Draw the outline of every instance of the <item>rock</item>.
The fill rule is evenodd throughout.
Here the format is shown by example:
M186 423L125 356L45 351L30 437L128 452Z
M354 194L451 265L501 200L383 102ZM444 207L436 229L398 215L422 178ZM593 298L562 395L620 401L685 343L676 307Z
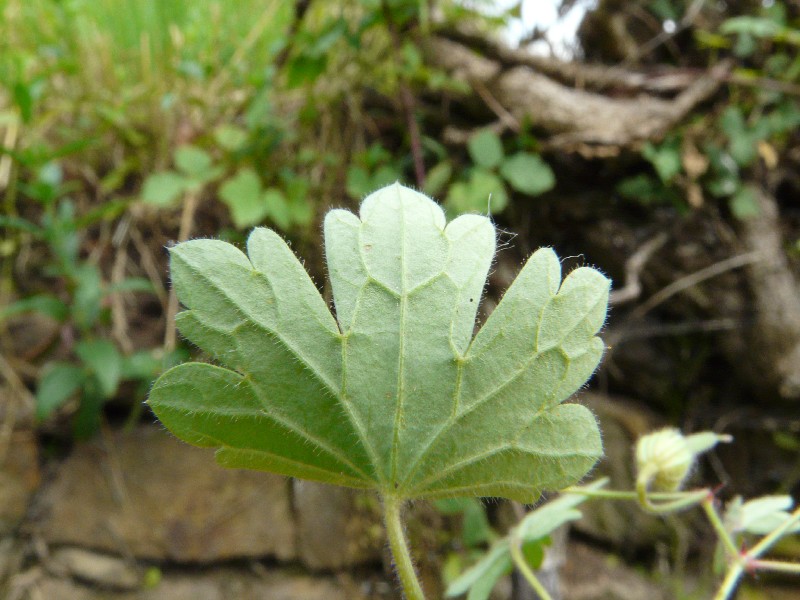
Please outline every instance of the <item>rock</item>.
M274 557L280 560L291 560L296 556L294 531L287 480L279 476L249 471L225 469L214 463L213 452L184 444L157 427L143 427L129 433L117 432L109 434L105 442L98 441L79 445L58 469L54 480L42 493L38 507L40 517L32 527L47 543L78 546L141 558L182 562L206 562L246 557Z
M38 446L35 434L32 430L18 430L11 432L7 445L0 444L0 535L6 534L18 526L26 514L31 497L38 487L41 481Z
M567 553L567 560L562 573L563 600L667 600L669 596L666 591L644 577L631 568L623 565L615 556L607 555L582 544L572 543Z
M21 569L24 559L24 554L19 544L15 538L10 537L0 538L0 597L2 597L4 582Z
M369 562L380 563L385 539L382 524L379 500L374 494L295 479L293 483L293 497L298 537L298 555L303 565L314 570L335 570Z
M57 575L68 575L79 580L101 587L123 590L132 590L137 589L141 586L142 578L140 570L121 559L77 548L60 548L53 553L47 564L48 570Z
M364 582L357 582L349 578L317 577L296 574L289 571L279 570L257 575L248 571L222 568L193 574L166 574L158 585L146 590L113 593L94 589L68 579L49 577L37 583L37 587L41 597L63 600L161 600L166 598L174 600L360 600L398 597L394 595L375 595Z

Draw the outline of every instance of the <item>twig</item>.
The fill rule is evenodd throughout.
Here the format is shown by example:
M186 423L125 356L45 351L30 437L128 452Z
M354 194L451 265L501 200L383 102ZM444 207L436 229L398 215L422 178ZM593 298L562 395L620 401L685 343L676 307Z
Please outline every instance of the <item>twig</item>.
M496 114L502 124L508 129L516 133L520 133L522 128L518 120L495 98L484 84L478 80L473 80L472 83L475 90L484 101L489 108Z
M626 58L622 63L623 67L638 61L661 45L667 43L671 43L674 37L688 28L693 24L706 0L695 0L687 9L683 16L672 31L668 32L664 30L637 48L637 50L635 54ZM670 49L673 53L677 50L674 47Z
M130 237L133 242L141 260L141 264L148 278L153 285L155 293L161 303L164 310L166 311L168 300L168 294L164 287L161 277L160 271L150 249L144 241L140 232L135 226L131 226L129 233Z
M751 87L755 87L760 89L782 93L789 95L800 96L800 86L788 82L762 77L756 77L752 78L734 73L720 76L720 80L731 84Z
M611 345L615 345L625 341L670 336L681 336L694 333L705 333L734 330L740 328L742 324L741 320L726 318L698 320L691 320L673 323L661 323L639 328L627 328L618 332L612 330L607 336Z
M5 379L12 391L12 400L5 403L6 408L0 433L0 463L4 462L10 443L11 435L20 413L19 408L20 403L25 404L32 411L35 404L35 399L13 368L2 354L0 354L0 374Z
M127 248L131 219L130 215L125 215L119 224L117 230L112 238L112 243L116 249L116 254L111 273L111 285L117 285L124 279L126 266L128 261ZM120 290L111 295L112 334L122 349L124 353L129 354L133 351L134 346L128 334L128 323L125 312L124 296Z
M5 153L0 158L0 190L4 190L9 185L12 163L12 158L10 153ZM11 119L7 127L3 141L3 147L7 150L12 149L16 144L17 136L19 129L19 121L16 119Z
M641 295L642 287L640 279L640 275L644 267L655 252L659 250L666 242L668 238L667 233L661 232L646 242L634 252L626 262L625 267L625 283L623 287L618 290L612 291L609 298L609 305L617 305L629 302L636 299Z
M176 346L177 336L176 328L174 322L179 307L178 300L174 287L170 289L169 298L166 315L164 345L165 352L169 353L174 350ZM181 242L186 240L190 237L193 226L194 217L199 201L200 193L198 190L188 193L185 199L182 211L179 232L178 241Z
M702 282L732 270L764 260L765 256L762 252L756 251L734 256L687 275L673 282L654 294L646 301L637 307L630 315L632 319L641 319L647 313L673 296Z

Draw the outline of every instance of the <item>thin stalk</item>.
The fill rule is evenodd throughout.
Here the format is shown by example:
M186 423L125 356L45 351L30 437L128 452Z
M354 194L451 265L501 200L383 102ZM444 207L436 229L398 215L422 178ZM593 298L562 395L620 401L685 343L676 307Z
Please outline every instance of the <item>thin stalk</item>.
M713 600L728 600L735 590L738 583L744 572L744 568L741 562L736 562L730 566L725 578Z
M636 492L632 491L610 490L592 490L581 487L567 487L560 491L564 494L575 494L584 496L588 498L596 498L614 500L636 501L638 497ZM690 495L694 498L706 494L707 490L703 490L672 492L648 492L647 497L651 500L659 501L666 500L681 500L686 499Z
M515 539L510 545L510 552L517 568L537 594L541 600L552 600L552 597L530 568L522 552L520 539Z
M649 512L656 514L661 514L673 512L695 505L708 496L708 490L702 490L695 492L687 492L674 500L654 504L651 500L651 496L648 487L651 479L647 471L643 471L636 480L636 497L640 506Z
M716 509L713 504L713 497L710 495L703 500L701 504L710 523L725 547L727 553L732 557L738 558L740 554L739 550L736 546L734 541L726 529Z
M749 562L749 566L757 570L761 570L793 574L800 574L800 563L794 563L782 561L756 559Z
M800 507L792 513L790 518L785 521L778 527L769 534L760 540L748 553L752 558L758 558L768 550L788 531L797 523L800 521Z
M407 600L424 600L424 594L416 574L410 554L407 542L404 534L401 516L402 500L388 495L383 497L385 523L391 550L394 560L396 569Z
M200 191L193 191L188 193L185 197L181 215L178 239L179 243L188 240L191 235L194 221L194 217L198 206ZM175 349L177 341L177 331L175 323L175 318L179 309L179 304L176 292L173 286L170 291L165 324L164 350L168 353Z

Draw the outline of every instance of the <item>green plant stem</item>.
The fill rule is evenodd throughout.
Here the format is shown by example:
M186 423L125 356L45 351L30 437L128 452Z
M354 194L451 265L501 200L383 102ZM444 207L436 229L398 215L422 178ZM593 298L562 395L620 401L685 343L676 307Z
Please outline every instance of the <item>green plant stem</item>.
M790 518L785 521L778 527L763 538L747 554L753 558L758 558L768 550L791 528L800 521L800 507L792 513Z
M537 594L541 600L552 600L552 597L530 568L523 554L521 544L521 540L515 538L510 545L510 553L518 569Z
M707 518L725 547L727 553L732 557L739 557L740 553L734 541L725 527L713 503L713 497L709 494L701 503L702 507L706 514Z
M694 492L686 492L682 494L674 500L655 504L651 500L651 493L648 488L651 478L647 471L643 471L636 480L636 498L641 507L647 511L656 514L663 514L673 512L684 509L697 504L707 497L711 493L706 489Z
M749 570L767 570L795 574L800 574L800 564L778 561L758 559L768 550L796 523L800 520L800 509L796 510L791 517L765 537L751 549L743 553L739 552L734 541L725 528L713 504L713 498L709 495L702 503L705 512L718 535L723 541L727 552L732 556L726 575L716 595L713 600L726 600L731 597L739 581L745 572Z
M735 590L738 583L744 572L744 566L740 561L735 563L731 564L724 580L717 592L713 600L728 600Z
M401 516L402 501L394 496L387 495L383 497L385 523L391 550L395 564L407 600L424 600L424 594L414 569L406 539L404 534Z
M792 574L800 574L800 563L793 563L784 561L768 560L757 559L755 560L751 560L749 564L751 568L758 570L778 572Z
M561 490L561 493L582 495L591 498L598 498L602 499L634 501L638 499L637 492L632 491L610 490L589 490L582 487L568 487ZM652 500L681 500L686 499L688 494L700 496L707 493L705 489L701 490L674 492L650 492L646 495Z

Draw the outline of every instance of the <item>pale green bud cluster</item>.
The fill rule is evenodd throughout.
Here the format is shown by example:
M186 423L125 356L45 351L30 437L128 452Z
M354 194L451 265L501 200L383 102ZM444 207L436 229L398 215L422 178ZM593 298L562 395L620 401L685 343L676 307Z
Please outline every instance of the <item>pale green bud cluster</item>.
M637 481L654 490L669 492L678 491L691 472L697 456L711 449L719 442L729 442L732 438L727 435L721 435L711 432L702 432L685 437L677 428L665 428L641 437L636 446L636 462L638 474Z

